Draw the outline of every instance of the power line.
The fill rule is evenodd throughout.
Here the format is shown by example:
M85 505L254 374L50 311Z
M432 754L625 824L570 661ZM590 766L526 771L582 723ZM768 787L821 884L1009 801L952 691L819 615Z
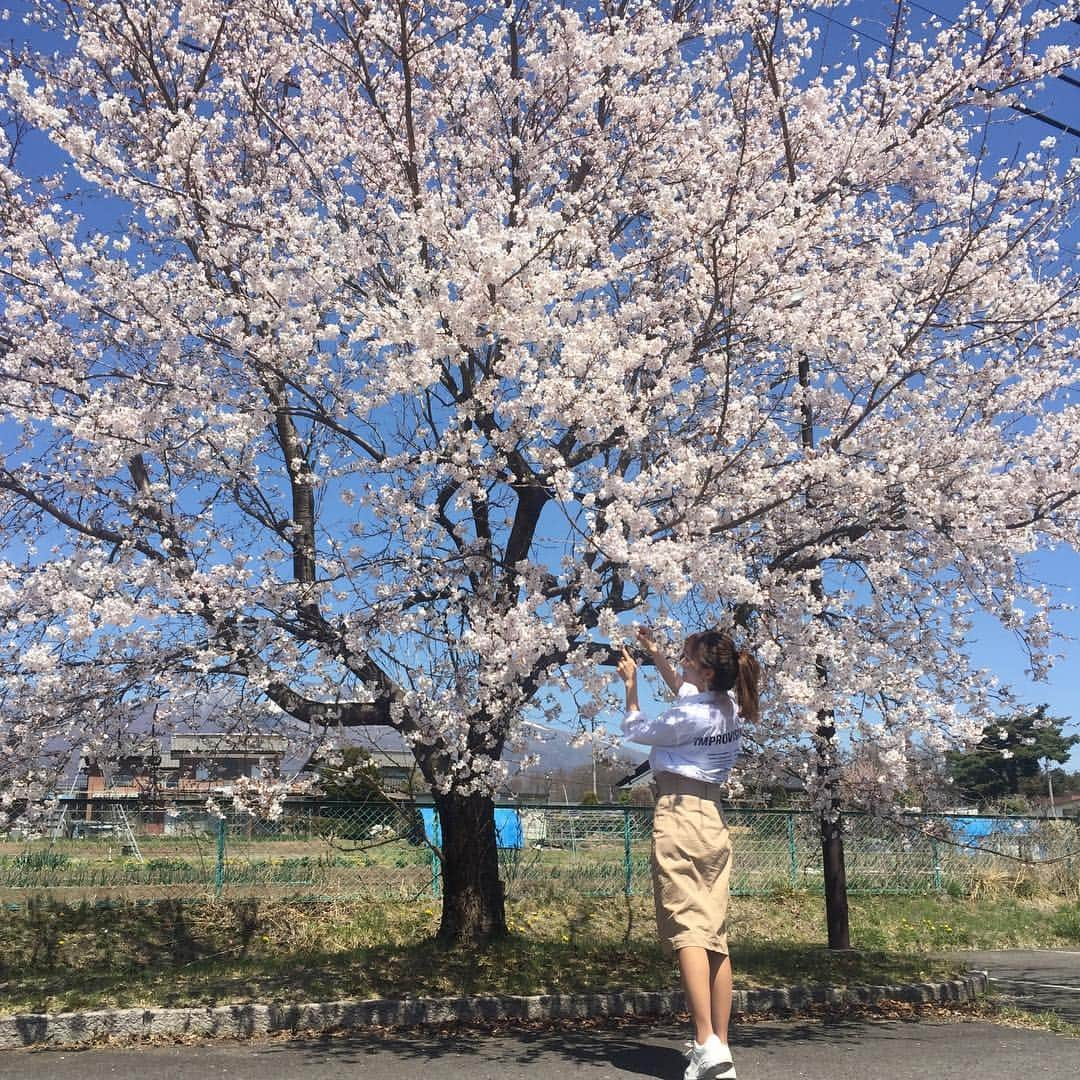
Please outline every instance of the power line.
M1080 139L1080 129L1071 126L1054 118L1020 104L1009 102L1008 107L1018 112L1036 119L1055 128Z
M1055 119L1042 112L1014 102L1001 102L1002 106L1011 109L1016 112L1030 117L1075 137L1080 138L1080 130L1066 123ZM828 22L849 30L858 36L887 48L889 43L852 25L836 19L822 11L815 9L808 9L809 13L817 16ZM911 0L905 1L938 18L943 18L924 6ZM1068 77L1064 80L1075 85L1080 85L1080 81ZM1080 23L1080 18L1072 20Z
M887 48L889 43L866 32L853 25L837 19L817 9L807 9L808 13L816 16L834 25L844 28L861 37Z
M899 0L900 3L905 3L910 7L916 8L952 27L958 26L957 22L924 5L916 0ZM1080 87L1080 80L1063 73L1057 73L1053 77L1076 87ZM963 27L964 31L969 34L975 34L969 28Z

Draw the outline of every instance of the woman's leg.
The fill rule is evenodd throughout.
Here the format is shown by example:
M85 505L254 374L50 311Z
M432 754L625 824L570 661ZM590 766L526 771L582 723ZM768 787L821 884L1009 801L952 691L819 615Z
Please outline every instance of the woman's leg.
M687 1007L694 1029L696 1041L702 1045L713 1032L726 1044L728 1040L729 1023L732 1004L732 967L728 955L691 946L679 949L677 955Z
M694 1028L696 1041L702 1045L714 1031L714 1017L716 1013L712 999L712 957L721 955L707 952L704 947L688 946L677 950L677 958L688 1011ZM725 965L729 973L727 1004L730 1012L730 965Z
M728 955L710 951L708 954L710 993L711 1023L713 1029L723 1043L728 1044L728 1032L732 1001L732 966Z

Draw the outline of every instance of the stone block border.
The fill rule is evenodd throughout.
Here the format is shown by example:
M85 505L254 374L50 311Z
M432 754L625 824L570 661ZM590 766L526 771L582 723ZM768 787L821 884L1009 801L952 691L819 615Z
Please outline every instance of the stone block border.
M231 1038L236 1039L283 1034L360 1030L372 1027L400 1028L519 1020L534 1021L615 1017L661 1017L685 1011L682 991L625 991L602 994L556 994L552 995L348 1001L283 1005L248 1004L197 1008L142 1008L65 1013L0 1016L0 1050L31 1046L65 1047L105 1042L124 1043L154 1040ZM805 986L735 991L733 1006L736 1013L789 1015L814 1006L870 1005L886 1001L913 1003L969 1002L988 991L988 973L977 970L951 981L885 986Z

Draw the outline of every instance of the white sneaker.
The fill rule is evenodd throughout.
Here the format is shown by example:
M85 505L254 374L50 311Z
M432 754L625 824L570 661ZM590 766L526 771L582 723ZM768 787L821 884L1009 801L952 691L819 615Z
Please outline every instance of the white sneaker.
M684 1080L735 1080L736 1074L729 1047L713 1033L703 1045L692 1041L689 1056L689 1060L684 1076Z

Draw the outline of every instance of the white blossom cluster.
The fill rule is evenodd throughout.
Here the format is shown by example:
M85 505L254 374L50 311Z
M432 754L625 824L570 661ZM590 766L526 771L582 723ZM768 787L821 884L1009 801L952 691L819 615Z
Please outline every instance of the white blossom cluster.
M240 812L264 821L277 821L282 817L284 800L291 790L288 782L264 776L258 777L240 777L233 784L231 794L233 807ZM208 809L215 809L208 800Z
M0 75L0 111L18 120L0 131L0 395L8 418L0 461L0 670L0 813L18 813L47 793L74 747L108 745L146 720L190 725L209 694L231 703L237 726L290 717L320 746L339 725L390 724L401 730L439 794L490 793L507 774L501 757L531 710L555 711L568 693L601 701L612 669L597 666L596 644L626 634L623 617L740 626L768 668L767 741L776 751L816 736L827 713L843 740L887 742L875 790L887 793L903 781L905 738L944 747L978 732L1007 692L966 657L971 613L989 611L1025 645L1037 674L1053 661L1053 596L1028 575L1031 554L1078 541L1077 275L1059 241L1076 208L1077 163L1058 159L1053 143L998 162L982 153L1010 103L1077 58L1042 39L1070 10L981 1L926 39L903 33L856 68L812 64L816 35L802 5L772 0L623 4L228 0L39 3L33 20L58 48L7 53ZM55 168L34 171L19 141L26 130L50 139Z

